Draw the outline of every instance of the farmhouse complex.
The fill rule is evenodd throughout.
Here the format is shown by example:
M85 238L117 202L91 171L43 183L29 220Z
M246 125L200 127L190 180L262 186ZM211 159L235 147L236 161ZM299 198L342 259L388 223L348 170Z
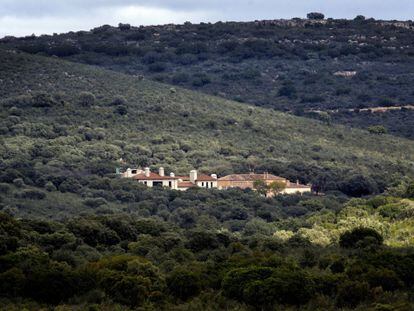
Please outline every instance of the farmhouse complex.
M149 187L159 186L166 187L176 190L186 190L191 187L214 188L218 188L217 181L218 183L217 175L213 174L211 176L200 174L195 170L191 170L189 176L177 176L172 172L166 176L164 170L164 168L160 167L157 173L151 172L147 166L144 170L138 169L132 169L128 168L121 176L125 178L131 178Z
M225 176L219 179L218 185L219 189L238 188L245 189L249 188L254 190L254 183L257 181L263 181L264 184L268 186L275 182L280 182L278 183L284 184L284 189L280 191L280 193L289 194L311 192L311 186L307 185L303 185L298 182L294 183L290 182L288 179L270 174L266 173L261 174L250 173L246 174L233 174Z
M133 169L129 168L124 172L119 175L124 178L131 178L149 187L153 187L157 186L166 187L175 190L186 190L190 188L197 187L209 189L215 188L220 190L232 188L249 189L255 189L255 185L258 181L266 186L270 186L271 184L276 182L283 186L279 193L286 194L291 194L311 192L311 186L301 184L298 182L292 182L285 178L266 173L260 174L253 173L243 174L232 174L218 178L216 174L207 175L198 173L198 170L191 170L188 176L177 176L172 172L167 175L165 173L164 168L160 167L157 173L151 171L149 167L142 169Z

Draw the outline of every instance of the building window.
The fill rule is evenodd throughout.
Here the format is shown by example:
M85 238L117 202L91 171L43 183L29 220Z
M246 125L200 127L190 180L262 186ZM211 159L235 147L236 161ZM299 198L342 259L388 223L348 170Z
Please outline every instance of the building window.
M162 187L163 185L162 181L153 181L153 187Z
M172 187L172 182L170 180L168 184L171 189Z

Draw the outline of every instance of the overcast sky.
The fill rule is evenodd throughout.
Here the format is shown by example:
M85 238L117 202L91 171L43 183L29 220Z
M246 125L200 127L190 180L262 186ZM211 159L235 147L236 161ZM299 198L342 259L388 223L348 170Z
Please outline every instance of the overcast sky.
M307 12L314 11L323 12L327 17L340 18L352 18L359 14L380 19L394 19L405 20L414 19L414 0L237 0L94 0L0 0L0 37L7 35L22 36L34 33L38 35L90 29L105 24L116 25L120 22L127 23L138 26L159 24L191 22L242 21L261 19L267 19L305 17Z

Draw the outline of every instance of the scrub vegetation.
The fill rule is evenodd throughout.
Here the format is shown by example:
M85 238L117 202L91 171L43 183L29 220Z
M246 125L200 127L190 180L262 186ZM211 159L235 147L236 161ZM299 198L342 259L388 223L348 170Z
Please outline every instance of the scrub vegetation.
M9 310L282 310L411 310L414 303L414 141L393 134L410 137L403 128L389 127L383 122L344 117L358 112L326 112L328 100L311 106L319 110L315 119L297 116L281 111L295 109L308 89L300 89L293 78L275 78L279 106L270 104L266 75L254 73L249 66L239 80L219 89L221 72L203 70L210 64L213 69L224 60L235 69L250 63L261 72L267 62L291 60L284 74L297 75L289 66L320 64L323 58L327 66L353 60L379 64L398 59L391 67L410 70L411 48L391 50L391 42L405 42L409 29L359 18L355 21L327 21L315 12L308 21L294 20L295 24L227 23L136 28L123 24L117 28L104 26L92 31L24 39L4 38L0 51L0 309ZM254 190L191 189L183 192L154 187L148 188L132 180L115 176L116 169L139 166L164 167L167 174L172 171L182 175L193 169L222 176L230 173L267 172L312 185L314 194L265 196ZM382 47L372 43L375 48L362 57L362 52L333 56L330 48L316 48L315 43L303 42L303 49L287 48L292 36L323 39L330 32L329 25L337 27L338 38L357 29L386 38ZM387 96L389 89L371 72L350 89ZM399 89L407 101L413 96L405 89L411 81L408 74ZM151 61L150 49L158 56L173 52L171 60ZM353 91L340 91L345 101L353 109ZM393 123L410 115L411 111L392 112ZM176 57L194 59L197 54L195 64L176 64ZM333 84L316 82L315 92L330 89ZM191 34L196 33L190 49L180 42ZM348 40L336 39L338 52L346 49ZM364 123L363 130L341 125L335 121L349 124ZM280 43L266 43L267 36L278 36ZM253 87L256 79L263 79L262 87ZM206 46L198 45L204 35ZM127 46L125 54L115 51ZM223 43L213 39L224 35ZM171 34L179 43L173 46ZM397 39L388 38L392 30ZM274 194L281 190L274 184ZM231 40L238 41L233 50ZM257 51L247 58L248 51Z
M321 118L321 114L313 114L314 109L325 112L333 121L366 129L371 124L382 125L392 134L413 139L414 133L414 110L404 110L397 114L385 112L378 119L376 114L364 113L343 114L339 117L328 111L335 110L357 109L384 106L399 106L412 105L414 101L412 86L414 82L414 48L412 40L414 26L412 22L374 20L359 16L354 20L304 19L192 24L137 27L122 23L117 27L105 25L91 30L48 36L16 38L8 37L1 40L3 46L17 48L25 52L59 57L78 62L95 65L133 75L140 75L154 80L176 85L229 99L314 118Z

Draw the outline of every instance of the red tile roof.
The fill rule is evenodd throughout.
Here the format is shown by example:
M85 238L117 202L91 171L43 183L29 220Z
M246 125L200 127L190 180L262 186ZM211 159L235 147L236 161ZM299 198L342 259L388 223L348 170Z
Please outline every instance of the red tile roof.
M164 176L160 176L160 175L156 173L150 172L149 176L146 176L145 173L138 174L132 177L133 179L142 180L175 180L179 179L176 177Z
M263 180L286 181L286 179L282 177L273 175L271 174L263 173L265 174L259 174L251 173L249 174L233 174L229 175L219 178L220 181L248 181Z
M218 178L214 178L208 175L199 174L197 177L197 181L216 181L217 179Z
M196 187L196 185L190 182L179 182L178 184L178 188L185 188Z
M197 181L216 181L217 179L212 177L208 175L200 174L198 174L196 182ZM178 178L184 181L190 181L190 176L175 176Z

